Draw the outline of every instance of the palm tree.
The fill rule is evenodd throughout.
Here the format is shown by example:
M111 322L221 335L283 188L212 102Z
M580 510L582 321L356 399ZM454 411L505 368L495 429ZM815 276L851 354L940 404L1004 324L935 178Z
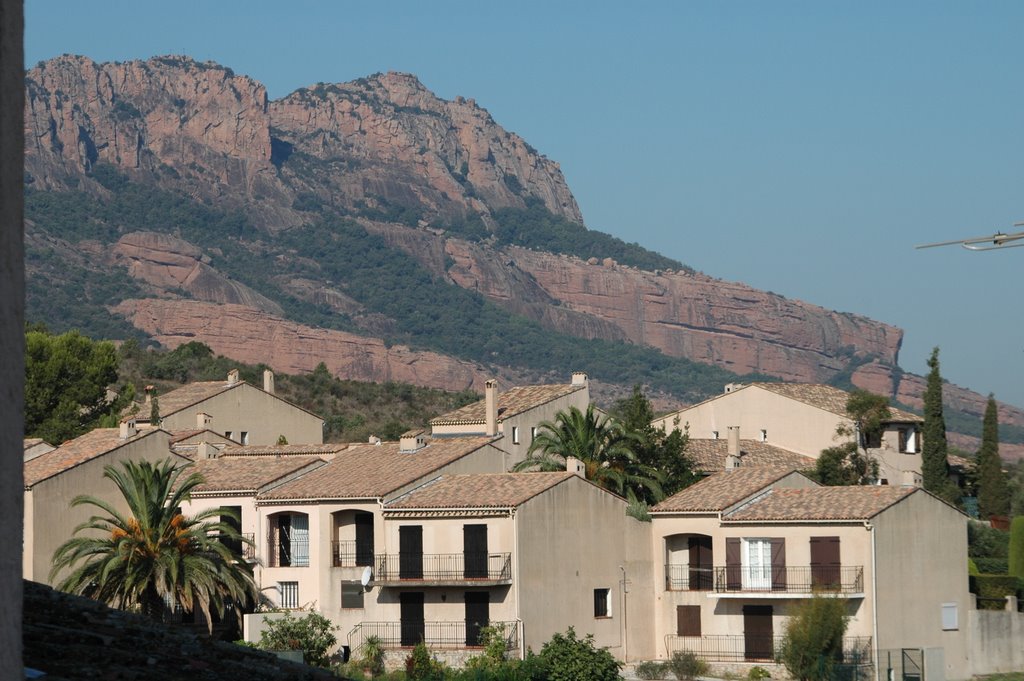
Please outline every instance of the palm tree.
M542 422L524 460L513 467L514 471L552 471L565 470L566 457L573 457L584 463L587 479L634 500L639 489L647 489L658 499L664 497L660 485L662 477L656 470L639 462L633 448L637 441L637 436L626 432L617 422L596 413L592 403L583 413L575 406L557 413L554 422L546 421Z
M180 514L181 505L190 500L192 490L204 480L195 472L185 475L188 466L176 467L170 459L157 463L124 461L120 467L106 465L103 475L115 484L128 506L128 513L122 513L106 500L83 494L72 499L72 506L91 505L103 511L107 516L95 515L74 529L75 535L55 551L50 580L66 569L72 570L57 586L60 590L83 595L122 609L137 610L158 620L168 604L179 604L186 613L199 608L212 630L211 608L222 616L228 599L239 605L255 600L258 593L250 567L236 552L245 541L233 524L225 520L235 514L224 508L208 509L190 517Z

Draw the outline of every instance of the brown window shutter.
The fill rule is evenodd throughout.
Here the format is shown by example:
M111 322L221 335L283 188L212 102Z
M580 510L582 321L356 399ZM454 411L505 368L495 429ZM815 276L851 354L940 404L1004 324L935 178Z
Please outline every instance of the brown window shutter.
M712 537L701 535L695 535L688 538L689 563L688 580L690 590L709 590L713 589L712 578L713 569L712 552Z
M830 589L837 589L841 584L840 538L836 536L810 538L812 586L819 588Z
M771 556L771 576L772 590L777 591L786 591L787 583L785 544L784 538L770 538Z
M700 605L679 605L677 608L677 636L701 636Z
M741 571L741 542L740 538L726 538L726 586L728 590L739 590L742 584Z

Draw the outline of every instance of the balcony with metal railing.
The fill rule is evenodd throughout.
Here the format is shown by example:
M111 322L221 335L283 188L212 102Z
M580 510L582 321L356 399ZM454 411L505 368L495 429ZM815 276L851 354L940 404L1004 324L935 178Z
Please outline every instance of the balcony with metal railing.
M819 594L859 598L864 597L863 566L755 566L731 565L714 567L714 595L718 597L803 598Z
M267 554L266 567L309 567L309 539L295 537L282 539L271 537L267 543Z
M427 647L435 650L476 648L482 645L480 633L484 626L499 630L505 640L506 650L517 650L519 646L519 622L493 622L468 624L464 621L383 621L381 622L361 622L348 635L348 643L355 656L364 642L371 636L375 637L385 649L401 648L414 646L422 641Z
M372 566L374 562L374 554L370 543L365 544L352 540L333 540L331 544L332 567L355 567Z
M449 554L380 554L376 556L374 568L374 583L381 586L493 586L512 584L511 553L454 553Z
M665 564L665 591L711 591L714 587L714 567L691 567L686 564Z
M711 662L771 662L777 659L783 639L782 636L731 635L676 636L666 636L666 652L670 658L675 652L688 652L703 660ZM871 664L871 637L844 637L841 657L837 662L842 665L863 666Z

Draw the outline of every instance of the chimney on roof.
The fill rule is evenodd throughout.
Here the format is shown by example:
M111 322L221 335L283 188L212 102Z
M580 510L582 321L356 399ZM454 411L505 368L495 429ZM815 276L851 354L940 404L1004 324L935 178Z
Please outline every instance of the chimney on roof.
M725 461L725 470L731 470L740 466L740 426L729 426L727 436L727 455Z
M153 393L155 389L153 385L148 385L144 387L145 397L145 405L147 406L151 405Z
M131 418L123 420L120 424L119 438L123 439L127 439L135 436L138 432L135 418L131 416Z
M586 479L586 473L585 464L580 460L569 455L566 459L566 470L582 478Z
M421 430L419 431L411 431L404 434L400 437L400 444L399 451L403 453L409 453L417 451L426 445L424 432Z
M380 445L382 440L378 437L374 435L370 435L368 439L368 444L373 445Z
M217 457L219 451L211 443L204 441L198 444L197 448L196 459L199 460L213 459Z
M210 424L212 421L212 416L206 413L202 412L196 412L196 425L197 429L202 430L209 428Z
M227 381L228 385L236 385L239 381L239 373L238 369L233 369L228 372Z
M269 369L265 369L263 373L263 390L271 395L275 393L274 372Z
M497 403L498 395L498 387L496 379L488 379L485 384L485 434L492 437L497 435L497 427L498 407Z
M572 385L580 385L587 386L589 381L587 373L580 371L576 371L572 373L571 382Z
M735 391L743 387L743 383L730 383L725 385L724 392L727 394Z

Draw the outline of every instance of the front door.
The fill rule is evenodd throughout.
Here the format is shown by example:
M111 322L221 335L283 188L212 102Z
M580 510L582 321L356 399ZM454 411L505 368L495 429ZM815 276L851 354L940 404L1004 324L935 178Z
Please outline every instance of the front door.
M400 526L399 531L399 579L423 579L423 559L422 526Z
M480 633L483 628L489 625L489 592L465 592L466 637L465 644L471 647L480 645Z
M488 578L488 555L487 526L480 524L464 525L464 579Z
M400 643L402 647L413 646L425 640L424 597L423 592L401 592L400 597Z
M748 605L743 607L744 627L744 652L746 661L770 660L774 659L774 642L772 616L773 612L773 606L758 606Z

